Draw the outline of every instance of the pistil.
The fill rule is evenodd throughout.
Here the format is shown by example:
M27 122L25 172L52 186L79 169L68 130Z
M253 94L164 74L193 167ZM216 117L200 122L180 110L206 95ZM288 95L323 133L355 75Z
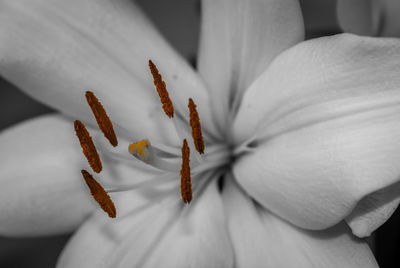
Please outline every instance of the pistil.
M147 162L149 161L150 156L148 148L149 146L149 141L145 139L135 143L130 144L128 148L128 151L132 154L140 158L142 161Z

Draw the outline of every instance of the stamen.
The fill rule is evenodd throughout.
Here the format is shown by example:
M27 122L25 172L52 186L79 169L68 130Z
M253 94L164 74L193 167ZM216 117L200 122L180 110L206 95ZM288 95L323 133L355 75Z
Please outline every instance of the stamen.
M92 196L95 200L100 206L108 215L109 217L114 218L116 217L116 209L114 204L110 197L104 189L93 177L90 173L85 170L81 170L81 172L85 181L89 188Z
M85 126L81 121L77 120L74 123L75 132L80 142L80 143L83 153L87 159L88 162L92 169L97 173L101 172L102 168L102 164L98 153L91 137Z
M192 191L191 180L189 160L190 150L187 143L186 139L184 139L182 149L182 167L180 171L181 177L181 193L182 199L184 203L190 203L192 199Z
M165 82L162 80L162 76L160 75L158 70L155 64L150 60L149 61L149 66L154 80L154 84L155 86L161 101L163 110L168 117L171 118L174 116L174 110L172 102L167 91Z
M149 153L148 146L149 148L149 141L146 139L145 139L138 142L130 144L128 148L128 151L132 154L140 158L142 161L147 162L149 161L150 154Z
M115 133L113 127L112 123L106 112L104 108L97 98L94 94L94 93L90 91L86 91L85 95L88 103L94 115L98 125L100 129L103 133L105 137L109 140L110 144L115 147L118 145L118 141Z
M189 98L188 109L189 107L190 115L190 123L192 130L192 135L196 150L201 154L204 154L204 141L203 139L201 126L199 116L196 108L196 104L194 102L191 98Z

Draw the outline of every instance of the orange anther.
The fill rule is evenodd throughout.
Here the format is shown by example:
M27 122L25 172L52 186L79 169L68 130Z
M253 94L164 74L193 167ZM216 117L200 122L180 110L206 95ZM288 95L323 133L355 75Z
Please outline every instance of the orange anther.
M182 199L184 203L190 203L192 199L192 191L191 180L189 160L190 150L187 143L186 139L184 139L182 149L182 167L180 171L181 177L181 193Z
M172 102L167 91L165 82L162 80L162 76L160 75L158 70L155 64L150 60L149 61L149 66L154 80L154 84L155 86L161 101L163 110L168 117L171 118L174 116L174 110Z
M85 181L89 188L92 196L95 200L100 206L108 215L109 217L114 218L116 217L116 209L114 204L110 197L104 189L93 177L90 173L85 170L81 170L81 172Z
M90 91L86 91L85 95L88 103L94 115L98 125L100 129L103 133L105 137L109 140L110 144L114 147L118 145L118 141L115 133L113 127L112 123L106 112L104 108L97 98L94 94L94 93Z
M102 168L102 164L98 153L91 137L85 126L81 121L77 120L74 122L74 126L76 134L80 142L81 147L84 154L87 159L88 162L92 169L97 173L101 172Z
M199 116L196 108L196 104L194 102L190 97L188 105L190 113L190 123L192 130L192 135L194 143L196 149L200 154L204 154L204 141L203 139L201 126Z

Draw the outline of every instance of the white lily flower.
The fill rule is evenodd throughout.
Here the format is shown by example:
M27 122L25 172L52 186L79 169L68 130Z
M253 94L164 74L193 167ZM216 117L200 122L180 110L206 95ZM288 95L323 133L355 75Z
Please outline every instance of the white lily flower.
M11 236L46 235L77 230L60 257L57 267L377 267L375 260L366 243L355 236L367 236L390 216L387 209L397 207L400 172L400 41L344 35L321 38L303 42L304 37L301 10L297 0L203 0L202 5L202 20L197 73L164 40L134 3L128 0L53 0L9 0L0 2L0 74L30 95L58 110L61 114L40 117L4 131L0 136L1 156L0 233ZM116 208L116 219L108 218L91 198L79 172L88 166L73 130L73 119L82 119L93 137L103 164L102 172L93 176L108 190ZM95 92L114 124L118 139L118 147L111 147L98 129L84 96L87 89ZM187 138L190 148L190 161L193 201L184 206L179 193L182 138ZM164 114L147 66L149 58L155 62L167 86L176 114L171 120ZM204 156L197 152L190 135L188 98L196 102L205 144ZM143 157L133 158L126 151L130 143L145 140L130 151ZM146 149L148 154L143 156L139 149Z
M396 0L337 0L337 11L338 21L343 30L346 32L362 35L388 37L400 37L400 20L399 16L400 6L400 1Z

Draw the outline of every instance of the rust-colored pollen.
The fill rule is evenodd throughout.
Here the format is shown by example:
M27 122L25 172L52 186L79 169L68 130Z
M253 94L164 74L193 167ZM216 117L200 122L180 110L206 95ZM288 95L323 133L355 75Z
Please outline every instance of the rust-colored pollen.
M88 103L94 115L98 125L100 129L103 133L105 137L109 140L110 144L114 147L118 145L118 141L112 125L112 123L106 112L104 108L97 98L94 94L94 93L90 91L86 91L85 95Z
M171 118L174 116L174 110L172 102L167 91L165 82L162 79L162 77L159 72L155 64L150 60L149 61L149 66L154 80L154 84L155 86L161 101L163 110L168 117Z
M190 203L192 199L192 191L191 180L189 159L190 151L186 139L184 139L182 149L182 167L180 171L181 177L181 193L182 199L184 203Z
M196 108L196 104L194 102L190 97L188 105L190 113L190 123L192 130L192 135L194 143L196 149L200 154L204 154L204 141L203 139L201 126L199 116Z
M81 147L84 154L87 159L88 162L92 169L97 173L101 172L102 168L102 164L98 153L91 137L85 126L81 121L77 120L74 122L74 126L76 134L80 142Z
M114 218L116 217L116 209L114 204L110 197L104 189L93 177L90 173L85 170L81 170L81 172L85 181L89 188L92 196L95 200L100 206L108 215L109 217Z

